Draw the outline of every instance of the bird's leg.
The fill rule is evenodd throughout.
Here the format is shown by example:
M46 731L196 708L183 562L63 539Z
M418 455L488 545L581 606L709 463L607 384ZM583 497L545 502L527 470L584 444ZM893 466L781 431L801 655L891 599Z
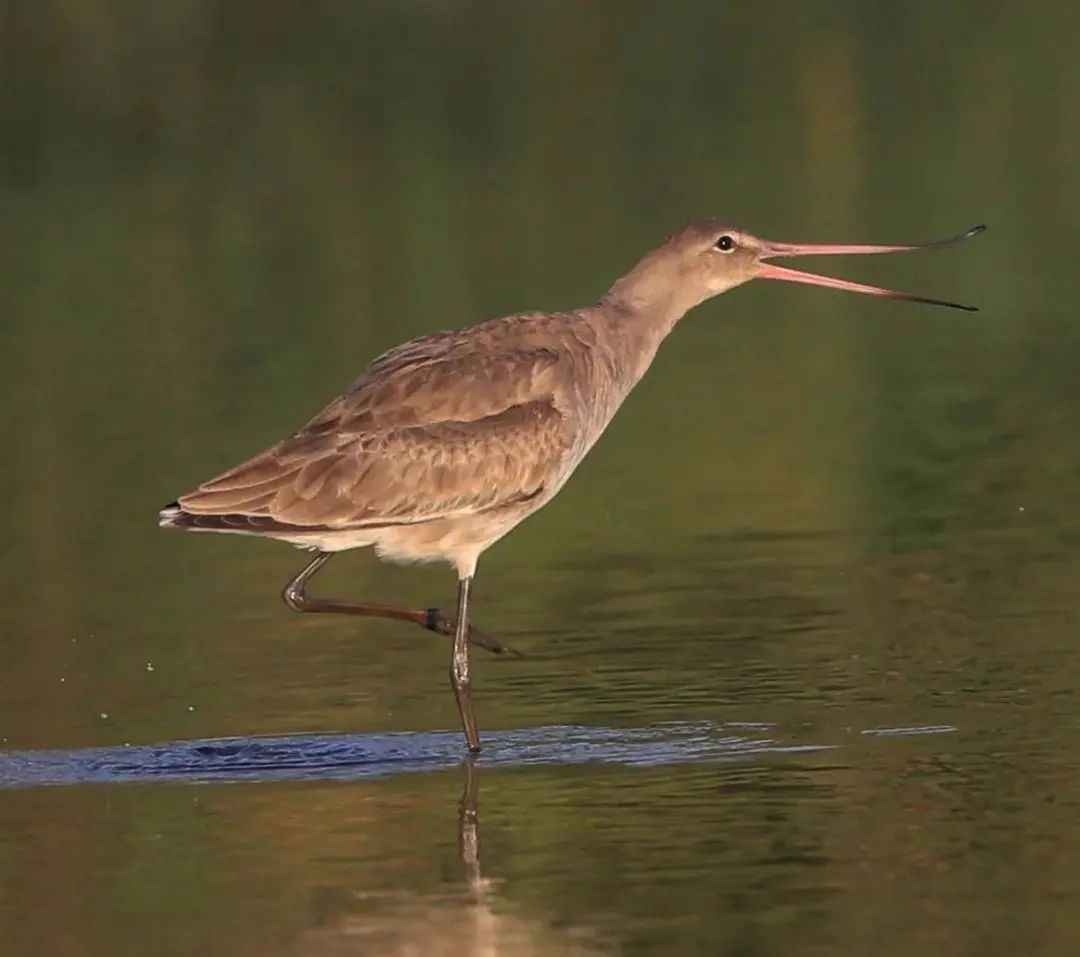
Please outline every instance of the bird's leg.
M504 644L470 623L468 627L468 639L470 643L496 654L508 654L517 658L526 657L523 653L510 646ZM456 628L456 619L447 618L439 608L429 608L424 610L422 626L436 633L446 635L454 635Z
M467 576L460 579L459 588L457 616L450 673L451 684L453 688L469 750L473 753L479 752L481 748L471 701L471 681L469 673L468 648L468 607L472 576Z
M335 599L312 598L306 594L306 584L332 558L333 552L318 552L315 557L283 590L283 598L288 607L299 612L332 613L384 618L413 622L439 634L454 635L456 630L456 620L447 619L437 608L427 609L414 609L374 603L348 603ZM515 655L520 654L476 628L468 627L468 641L495 654L509 653Z

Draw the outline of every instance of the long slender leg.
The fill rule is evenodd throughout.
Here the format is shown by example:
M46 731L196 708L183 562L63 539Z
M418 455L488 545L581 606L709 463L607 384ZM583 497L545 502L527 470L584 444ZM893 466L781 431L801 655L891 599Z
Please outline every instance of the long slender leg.
M460 579L458 596L457 625L455 631L450 672L451 684L454 691L469 751L473 753L479 752L481 748L471 701L471 681L469 673L468 648L468 607L472 576L467 576Z
M297 612L333 613L385 618L413 622L427 629L440 634L451 635L456 633L456 620L447 619L438 608L414 609L375 603L348 603L335 599L311 598L306 593L307 582L333 557L333 552L318 552L315 557L283 590L283 599L290 608ZM495 654L509 653L517 656L519 653L470 625L468 629L468 641Z

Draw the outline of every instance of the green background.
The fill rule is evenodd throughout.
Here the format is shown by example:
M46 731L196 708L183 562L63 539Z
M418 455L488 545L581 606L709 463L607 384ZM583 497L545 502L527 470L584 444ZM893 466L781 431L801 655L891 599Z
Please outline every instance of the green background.
M781 284L753 284L702 306L681 324L606 435L559 497L481 560L475 593L476 621L531 656L518 662L477 658L476 711L490 742L510 729L536 729L549 763L511 756L479 769L483 884L468 880L456 846L461 769L338 782L100 784L0 792L0 952L15 954L559 954L1073 954L1080 938L1077 711L1080 544L1080 364L1076 224L1080 216L1080 7L1068 3L940 2L274 2L0 2L0 626L0 781L20 785L19 753L289 732L427 732L456 726L443 640L404 625L291 616L277 594L305 558L281 544L162 532L155 511L193 485L291 432L384 349L412 336L510 311L589 304L645 251L686 220L713 214L770 239L844 242L923 241L986 221L991 230L964 247L924 256L822 262L822 271L981 305L971 315ZM602 749L584 766L559 760L560 725L630 729L697 721L713 735L774 741L782 750L627 766ZM453 601L453 573L444 567L394 569L363 553L337 558L318 583L329 594L424 605Z

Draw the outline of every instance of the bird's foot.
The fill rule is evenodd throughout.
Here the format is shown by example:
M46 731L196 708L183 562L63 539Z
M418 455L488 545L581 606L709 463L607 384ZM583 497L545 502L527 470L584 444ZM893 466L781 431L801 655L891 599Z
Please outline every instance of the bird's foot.
M474 626L470 625L468 639L470 643L497 655L508 654L515 657L525 657L522 653L486 634ZM422 623L424 627L439 634L448 635L453 635L456 628L456 620L447 618L438 608L428 608L426 612L425 619Z

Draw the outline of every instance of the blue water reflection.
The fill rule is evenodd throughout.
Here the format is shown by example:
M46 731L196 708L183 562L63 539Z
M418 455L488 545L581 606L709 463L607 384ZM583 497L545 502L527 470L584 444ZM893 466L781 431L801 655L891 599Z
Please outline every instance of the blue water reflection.
M283 780L353 780L446 769L463 761L461 733L454 731L371 734L307 734L287 736L208 739L148 745L12 752L0 756L0 788L10 789L50 785L160 781L199 783ZM769 724L667 723L642 729L560 725L491 732L485 736L481 763L488 767L596 763L642 766L743 760L769 754L787 754L828 750L832 745L782 742L769 735Z

